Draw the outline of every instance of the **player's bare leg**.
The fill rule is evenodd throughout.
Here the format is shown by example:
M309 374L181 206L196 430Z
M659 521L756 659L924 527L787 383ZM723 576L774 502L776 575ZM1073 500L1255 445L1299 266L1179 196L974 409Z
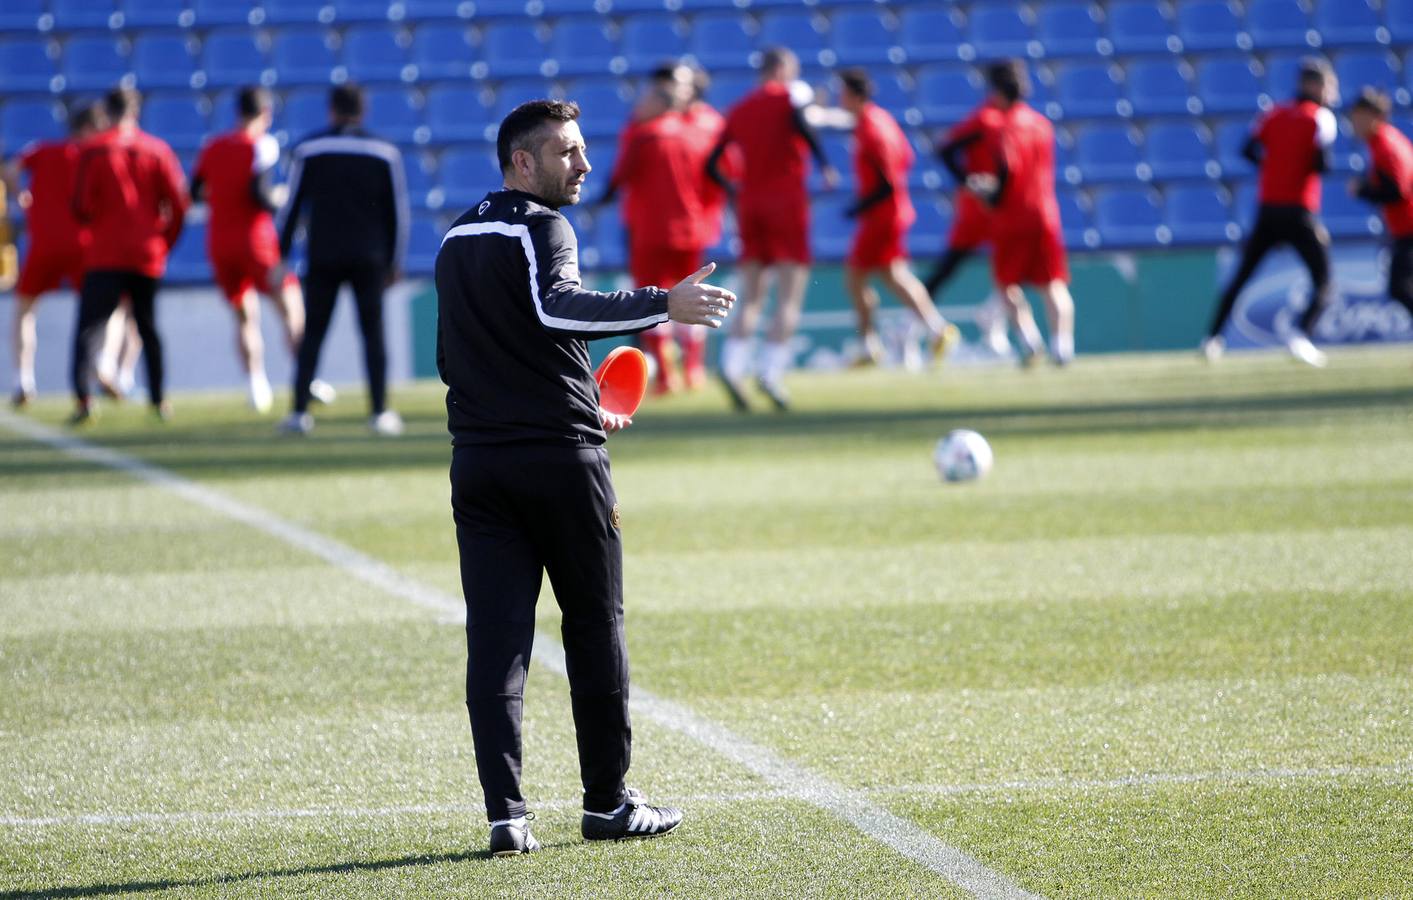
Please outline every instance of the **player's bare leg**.
M868 270L850 266L845 269L845 285L855 311L858 330L862 344L862 354L854 363L859 367L879 365L884 361L884 348L876 329L875 314L880 304L880 299L877 292L870 283Z
M960 340L960 332L940 314L924 284L916 277L905 260L896 258L880 274L884 283L922 322L930 335L929 344L930 360L934 366L939 364Z
M34 398L36 391L34 363L37 340L34 309L38 297L16 295L16 312L13 324L13 341L17 370L16 385L12 399L14 408L21 408Z
M261 415L269 411L274 400L264 365L264 344L260 328L259 297L253 289L247 289L234 311L237 319L237 352L248 379L249 403Z
M1033 365L1039 358L1044 349L1043 340L1034 319L1029 302L1019 284L1005 286L1001 291L1002 297L1006 304L1008 315L1021 340L1022 346L1022 362L1026 365Z
M136 328L126 297L116 308L105 326L102 345L96 364L95 378L102 393L112 399L121 400L125 396L120 373L126 370L130 375L135 372L136 360L141 348L141 338L136 333ZM128 350L131 341L136 341L137 350L133 351ZM130 359L125 360L124 351L130 352Z
M1065 366L1074 359L1074 306L1072 297L1066 284L1062 281L1056 280L1045 286L1040 291L1046 306L1051 332L1051 354L1057 365Z
M750 411L744 392L744 384L754 368L751 350L751 341L759 321L768 283L768 272L758 261L743 261L740 265L741 290L738 295L739 301L728 321L729 334L723 342L721 354L721 377L735 409L742 412Z
M278 286L271 295L279 310L284 327L289 351L292 359L296 359L305 332L305 308L303 294L299 281L293 277L283 277L275 282ZM324 405L332 404L338 395L335 389L325 381L315 378L310 383L311 400Z
M674 323L674 335L682 353L686 388L690 391L700 390L706 383L707 378L705 359L707 331L705 326Z
M809 265L794 263L782 263L774 266L776 283L776 306L769 329L758 384L779 411L788 410L789 398L783 384L783 378L793 362L793 352L790 343L798 327L809 271Z

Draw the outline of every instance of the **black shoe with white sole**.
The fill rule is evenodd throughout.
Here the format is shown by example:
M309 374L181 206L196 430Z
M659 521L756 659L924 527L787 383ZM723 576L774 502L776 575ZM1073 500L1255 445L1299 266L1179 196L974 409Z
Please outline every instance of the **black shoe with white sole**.
M534 817L534 813L527 813L523 818L507 820L491 824L489 847L493 857L508 857L540 851L541 846L532 833L529 823Z
M675 808L648 805L642 793L629 787L625 801L614 813L596 813L584 810L581 826L582 835L587 840L615 840L656 837L670 833L681 824L684 815Z

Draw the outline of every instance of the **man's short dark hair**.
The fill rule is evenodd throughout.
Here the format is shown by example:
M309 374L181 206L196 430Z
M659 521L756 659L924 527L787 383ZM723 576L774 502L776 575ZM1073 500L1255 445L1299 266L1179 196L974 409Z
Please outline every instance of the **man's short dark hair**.
M797 62L798 58L793 52L787 48L779 46L771 46L764 50L761 59L761 72L772 72L788 62Z
M1329 63L1324 59L1317 57L1304 57L1300 62L1298 74L1298 82L1303 85L1309 83L1317 83L1322 85L1328 81L1333 73Z
M241 88L236 97L236 106L238 114L242 119L251 120L272 109L273 105L272 95L268 89L257 86L246 86Z
M68 127L70 134L76 134L84 130L99 130L107 125L107 117L103 104L96 102L82 102L74 105L69 111Z
M664 61L653 68L649 74L649 80L656 82L672 82L676 80L678 70L684 66L680 61Z
M838 75L840 82L853 94L864 99L870 99L874 92L874 84L870 76L864 69L857 67L852 67L843 70Z
M577 120L580 114L580 107L575 102L544 99L538 99L522 103L510 112L500 124L497 139L497 151L499 166L503 173L512 170L512 155L516 150L525 149L533 154L538 152L539 142L536 138L541 126L551 122L567 122Z
M1351 107L1355 110L1363 110L1375 114L1379 119L1387 120L1392 111L1392 106L1389 96L1376 88L1371 86L1364 86Z
M1018 60L1012 59L993 63L987 67L986 74L987 83L991 90L1010 102L1015 102L1029 94L1029 78L1023 63Z
M113 89L106 94L104 100L104 107L110 119L116 122L130 115L136 116L141 107L141 96L135 88L127 87L119 87Z
M362 118L365 104L363 91L357 84L346 83L335 86L331 89L329 102L332 113L337 117L344 120L357 120Z

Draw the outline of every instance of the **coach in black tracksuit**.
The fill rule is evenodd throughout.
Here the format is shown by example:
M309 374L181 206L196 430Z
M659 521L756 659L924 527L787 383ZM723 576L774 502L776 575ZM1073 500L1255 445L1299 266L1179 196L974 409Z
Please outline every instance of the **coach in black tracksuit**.
M410 226L403 160L395 145L372 136L360 127L364 102L361 90L347 83L334 88L330 96L331 127L300 140L292 152L289 200L278 218L281 256L287 259L300 220L307 218L307 271L303 282L307 321L298 354L294 391L293 422L306 413L310 400L310 388L341 285L350 284L356 302L375 430L386 407L386 355L383 327L383 292L399 276Z
M641 331L668 320L717 326L735 300L728 291L700 283L710 265L674 288L600 293L581 287L575 233L557 208L577 203L588 165L574 104L534 100L515 109L501 125L497 149L506 184L462 216L446 234L435 265L439 310L437 361L447 392L448 423L453 440L452 501L467 612L467 701L494 853L507 855L535 850L520 789L522 699L534 632L535 608L543 574L547 571L559 605L584 793L583 834L590 839L656 835L676 828L682 814L670 808L650 806L624 785L631 749L618 511L604 443L607 434L629 423L601 411L586 340Z

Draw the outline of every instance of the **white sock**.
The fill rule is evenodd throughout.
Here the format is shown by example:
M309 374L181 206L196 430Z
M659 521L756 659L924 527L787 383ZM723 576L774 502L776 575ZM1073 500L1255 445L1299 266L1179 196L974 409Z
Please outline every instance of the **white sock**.
M1068 360L1072 358L1074 354L1074 339L1072 334L1061 334L1057 333L1052 338L1052 353L1055 358L1062 360Z
M522 816L513 818L498 820L490 822L490 827L493 828L505 825L509 825L517 828L524 829L527 823L526 817Z
M721 353L721 366L723 375L728 379L734 381L742 380L750 375L752 368L752 350L751 341L745 338L729 337L724 340Z
M1041 352L1044 346L1044 343L1038 328L1032 323L1027 327L1019 328L1020 336L1026 348L1028 354L1035 354Z
M36 383L34 371L32 367L25 369L21 369L18 374L18 386L24 393L31 394L36 392Z
M768 343L765 348L763 356L761 376L762 380L772 384L779 384L793 363L793 351L788 343Z
M609 813L602 813L585 810L583 814L607 820L611 819L622 813L627 808L627 802L623 803L613 811Z

